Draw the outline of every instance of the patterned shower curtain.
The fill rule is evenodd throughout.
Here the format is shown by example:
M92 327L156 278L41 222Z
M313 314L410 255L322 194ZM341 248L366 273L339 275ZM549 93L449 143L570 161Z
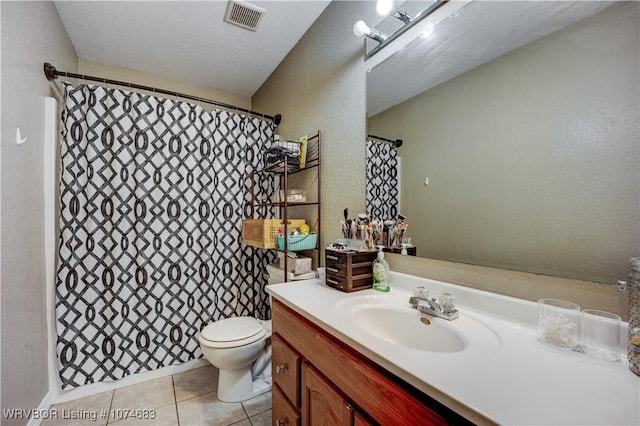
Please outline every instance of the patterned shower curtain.
M274 125L270 122L224 111L207 112L198 106L183 102L90 85L73 86L67 83L62 118L60 197L60 231L56 297L57 351L63 389L101 381L116 380L128 375L190 360L202 356L195 334L208 323L227 317L245 315L266 318L269 314L268 297L264 291L266 281L262 273L271 256L265 251L244 246L241 241L242 218L250 215L250 187L248 173L262 166L262 153L273 141ZM257 196L270 200L274 192L274 181L265 180L260 183ZM263 210L257 213L264 218L275 212Z
M381 220L395 220L398 215L399 194L398 179L399 177L397 148L388 143L380 142L375 140L369 139L366 144L366 209L369 217Z

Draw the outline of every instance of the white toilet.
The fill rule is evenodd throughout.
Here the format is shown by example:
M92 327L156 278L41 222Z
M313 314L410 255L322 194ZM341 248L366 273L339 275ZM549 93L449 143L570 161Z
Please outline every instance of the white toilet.
M219 369L219 374L217 395L219 400L226 402L240 402L271 390L271 348L267 341L271 334L271 320L264 321L249 317L234 317L220 320L206 326L197 336L204 355L211 364Z

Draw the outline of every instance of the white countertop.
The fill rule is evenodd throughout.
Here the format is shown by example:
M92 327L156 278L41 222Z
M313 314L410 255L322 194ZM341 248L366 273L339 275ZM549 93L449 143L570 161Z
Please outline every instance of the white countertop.
M536 303L436 281L392 272L390 278L391 292L383 293L372 290L344 293L327 286L319 279L268 285L267 290L272 296L402 379L474 422L481 423L536 425L640 425L640 378L630 371L625 355L618 363L597 362L577 353L557 350L541 345L536 338L537 310ZM349 310L343 307L356 298L369 297L377 303L393 302L400 298L408 300L413 288L419 285L426 286L434 297L446 291L456 296L460 318L450 322L451 327L464 327L465 316L485 325L498 338L485 343L472 340L468 350L450 353L429 352L405 347L370 335L349 320Z

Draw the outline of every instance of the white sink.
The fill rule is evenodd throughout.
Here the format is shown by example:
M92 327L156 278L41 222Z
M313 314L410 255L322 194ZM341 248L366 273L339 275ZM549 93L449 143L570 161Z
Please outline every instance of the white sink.
M401 308L376 306L357 308L352 312L351 318L354 323L364 331L380 339L410 348L433 352L458 352L464 350L467 345L464 338L458 332L443 321L436 321L414 310L409 311Z
M336 314L340 313L345 316L361 331L375 338L391 344L414 350L446 354L471 352L475 354L493 352L499 348L500 342L497 336L490 328L461 309L459 318L451 321L421 313L410 306L407 297L388 294L376 295L353 296L336 304Z

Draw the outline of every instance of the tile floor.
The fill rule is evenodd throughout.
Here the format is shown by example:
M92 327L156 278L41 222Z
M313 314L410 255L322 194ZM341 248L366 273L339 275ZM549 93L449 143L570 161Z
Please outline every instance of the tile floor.
M116 425L178 425L259 426L271 424L271 410L272 400L271 391L241 403L225 403L217 400L216 394L218 370L210 365L185 372L164 377L52 406L57 411L58 420L49 419L42 422L42 426L65 425L89 425L93 426ZM143 416L149 416L152 409L155 419L133 418L121 418L126 410L136 410ZM95 422L90 416L96 417Z

